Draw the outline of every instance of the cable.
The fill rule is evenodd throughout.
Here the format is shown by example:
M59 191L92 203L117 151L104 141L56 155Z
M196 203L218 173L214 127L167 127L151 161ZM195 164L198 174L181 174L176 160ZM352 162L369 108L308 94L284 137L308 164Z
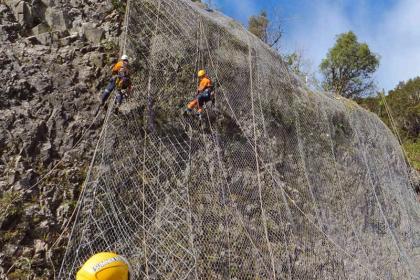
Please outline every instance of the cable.
M352 256L342 247L338 244L330 237L326 234L322 228L321 228L311 219L309 217L296 203L287 193L285 193L288 198L307 220L318 230L335 246L346 255L351 258L353 259L353 256ZM237 119L232 106L230 105L229 98L226 96L224 91L222 91L224 95L226 102L227 102L232 114L235 118L237 122L238 125L241 126L239 120ZM374 273L372 271L357 260L355 260L358 264L361 267L370 272L374 274L377 279L381 279ZM214 64L212 59L212 55L210 51L208 51L209 53L210 60L212 64L214 68ZM206 43L208 47L208 50L210 50L209 45L207 38L206 39ZM254 146L253 145L247 136L248 141L249 141L251 146ZM220 81L218 77L216 77L218 81ZM288 71L286 68L286 73L288 73ZM289 77L290 84L292 84ZM273 176L273 180L276 181L274 177Z
M395 270L405 275L406 262L401 261L393 249L390 255L373 255L382 248L371 248L369 239L379 237L374 233L359 234L360 221L351 221L350 208L357 207L344 191L348 173L341 169L348 159L337 144L328 118L339 102L317 95L310 98L274 52L248 35L246 31L218 14L206 12L188 0L140 0L130 4L130 27L125 29L128 49L141 58L145 71L135 75L136 87L131 100L123 107L120 115L109 119L88 184L89 192L85 192L80 212L74 220L74 225L60 275L73 276L78 265L94 251L113 250L126 255L138 277L168 279L230 278L299 279L350 277L380 279L382 275L396 276ZM186 98L195 85L195 73L199 67L208 70L217 80L220 101L217 109L206 108L201 122L184 119L169 110L174 106L183 106L180 99ZM156 131L145 130L148 94L155 101L152 109L156 114ZM403 232L394 229L397 242ZM356 149L357 145L350 142L348 149ZM380 172L371 168L374 177ZM356 158L363 151L355 150ZM306 104L309 110L299 110ZM334 197L328 198L328 190Z

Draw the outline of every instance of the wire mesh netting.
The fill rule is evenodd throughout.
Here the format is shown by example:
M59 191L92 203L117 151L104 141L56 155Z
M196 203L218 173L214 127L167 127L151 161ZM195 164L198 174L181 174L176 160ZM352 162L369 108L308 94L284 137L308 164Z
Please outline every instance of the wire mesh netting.
M399 145L388 129L375 117L350 101L312 92L290 73L278 55L239 24L215 11L204 10L189 0L136 0L129 3L124 49L136 61L131 66L135 89L133 95L124 104L119 115L112 114L112 105L108 111L95 155L78 206L75 222L58 277L62 279L72 279L79 268L91 255L103 251L113 251L128 257L135 279L420 279L420 210L411 187L406 163ZM216 86L216 104L207 103L202 122L193 117L183 117L181 113L194 94L197 85L196 72L205 68Z

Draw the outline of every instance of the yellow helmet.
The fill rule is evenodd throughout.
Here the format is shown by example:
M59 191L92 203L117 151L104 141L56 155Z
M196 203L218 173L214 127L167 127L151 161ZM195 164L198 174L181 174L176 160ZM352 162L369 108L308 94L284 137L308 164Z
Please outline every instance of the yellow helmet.
M108 252L103 252L97 254L93 256L81 267L76 276L76 280L130 280L130 266L125 258L114 253Z
M198 75L198 78L204 77L206 75L206 71L205 70L201 70L199 71L197 77Z

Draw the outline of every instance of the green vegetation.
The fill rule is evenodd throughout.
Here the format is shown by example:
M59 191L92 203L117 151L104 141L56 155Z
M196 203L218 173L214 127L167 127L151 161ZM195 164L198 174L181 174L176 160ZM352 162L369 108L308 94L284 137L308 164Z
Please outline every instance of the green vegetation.
M420 171L420 140L418 139L415 141L413 141L409 140L404 143L404 145L403 145L409 159L415 169Z
M307 86L317 91L321 91L322 90L316 77L316 73L312 71L311 66L309 61L305 59L304 54L300 51L296 50L296 51L287 54L283 54L282 57L288 68L292 72L298 76L304 81L306 82Z
M302 73L302 57L299 53L295 52L292 53L283 55L282 57L284 61L290 70L294 73L298 75L301 75Z
M0 207L2 210L2 212L0 212L0 223L4 221L2 220L9 216L15 216L19 215L22 210L17 204L16 202L19 198L19 197L18 193L12 192L5 192L1 198L0 199Z
M248 30L262 40L263 42L268 43L268 32L269 20L265 11L262 11L259 15L255 16L251 16L249 19L249 25Z
M327 56L320 65L320 69L324 77L323 86L325 90L331 91L348 98L353 98L368 95L374 89L374 83L371 76L377 69L379 65L379 58L374 54L370 50L366 43L359 43L355 34L351 31L338 36L335 46L329 50Z
M126 5L125 1L119 0L111 0L111 2L115 11L116 9L119 13L124 14L125 14L126 6Z
M259 38L265 43L272 47L278 51L280 51L280 47L279 43L281 39L283 34L282 30L282 26L279 19L272 19L274 18L269 19L266 11L261 11L259 15L251 16L248 21L248 30Z
M12 280L13 279L29 279L28 275L30 275L33 270L32 268L33 264L33 260L30 259L25 257L20 257L14 264L15 270L8 275L8 279Z
M113 41L106 41L101 43L105 51L109 53L110 52L115 52L119 51L119 47L117 43Z
M420 171L420 89L420 77L404 82L400 82L395 89L390 91L383 101L381 96L359 99L356 100L360 105L377 114L388 127L392 128L392 124L386 109L385 103L388 105L398 133L400 136L409 159L414 168Z

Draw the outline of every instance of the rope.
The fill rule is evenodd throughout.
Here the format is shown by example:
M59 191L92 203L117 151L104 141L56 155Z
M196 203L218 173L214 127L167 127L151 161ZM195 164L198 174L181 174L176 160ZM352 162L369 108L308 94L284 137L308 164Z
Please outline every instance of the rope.
M410 239L414 242L413 229L413 215L410 214L406 206L407 206L405 202L411 200L415 201L415 196L414 192L408 192L408 197L403 198L401 194L402 193L398 192L398 198L399 202L398 206L402 210L400 211L405 213L407 219L411 221L408 223ZM396 185L399 183L395 182L396 177L391 174L391 169L390 167L392 160L390 157L385 145L383 141L380 148L387 157L387 166L388 180L384 180L384 176L380 176L381 180L385 183L391 182ZM407 263L410 267L409 273L411 273L412 266L413 264L407 256L407 252L404 252L404 256ZM392 204L392 198L389 198L389 196L386 196L387 200L386 205ZM384 196L389 189L390 188L382 188ZM378 122L374 122L375 129L379 129L377 128ZM400 162L400 156L397 161ZM403 242L403 239L398 241ZM377 160L375 161L379 164Z
M28 192L30 191L43 182L64 162L64 158L59 161L53 167L34 184L24 191ZM128 18L130 2L132 0L127 0L126 14L125 19L125 38L123 42L123 53L126 53L125 52L127 37L126 35L128 31L128 26L129 18ZM97 119L100 114L96 114L95 118L87 129L85 129L80 138L72 147L71 150L75 149L82 143L83 139L86 134L92 127L96 122ZM3 219L7 212L10 208L23 194L24 193L20 193L20 195L19 195L12 200L6 208L2 215L1 219ZM52 33L50 32L45 32L48 33Z
M186 191L187 189L188 205L188 223L190 226L190 233L191 231L190 240L191 246L193 250L194 264L194 276L196 280L198 280L197 261L197 254L195 250L194 240L193 235L194 229L193 231L192 213L191 209L190 186L191 177L192 163L192 137L193 137L192 133L192 129L191 128L189 142L190 143L189 147L188 154L189 172L188 172L186 184L187 186Z
M127 0L125 16L124 23L125 27L124 38L122 46L122 54L126 54L127 41L128 31L129 22L130 16L130 4L131 0Z
M357 264L368 272L372 273L376 279L382 279L372 271L358 260L356 259L342 247L337 243L320 227L302 210L290 196L290 195L285 192L285 194L287 197L301 214L321 233L326 237L329 242L348 257L355 260ZM241 128L242 131L244 131L238 119L237 118L232 106L230 103L229 99L226 95L224 90L221 90L225 98L226 103L227 103L232 115L235 119L237 123ZM211 64L214 68L214 65L207 38L206 36L206 43L208 48L208 52ZM278 186L282 188L281 184L279 184L273 174L271 172L272 179ZM252 143L246 135L244 134L251 146L255 149L254 145ZM289 75L286 76L289 80L289 84L292 85L292 83ZM288 70L286 68L286 73L289 74ZM217 80L220 81L220 79L216 76ZM256 158L259 159L263 162L261 158Z
M112 111L113 107L111 104L108 109L108 110L99 138L97 142L91 162L88 171L86 178L82 186L81 192L75 208L70 218L65 226L63 231L57 239L52 245L49 251L50 252L49 256L51 256L51 251L55 246L61 239L64 234L67 230L73 217L78 217L81 209L82 201L84 198L84 194L86 190L86 186L91 174L96 157L99 147L100 141L106 130L108 121ZM72 235L75 229L75 224L74 224L71 231L70 236ZM55 270L53 262L50 257L51 264L53 265L54 276L55 278ZM67 255L69 248L67 246L65 256ZM65 258L64 256L63 260L64 262ZM61 270L60 273L61 275Z
M390 121L391 127L399 142L401 148L406 160L406 163L410 170L414 170L415 169L412 164L410 160L407 152L405 148L404 147L404 142L403 142L397 127L396 122L394 118L391 110L386 100L386 98L383 92L380 95L384 104L388 118ZM408 175L408 177L412 186L414 186L414 184L410 175Z
M143 159L142 180L142 210L143 228L145 228L145 216L146 218L145 209L145 199L146 201L145 192L145 181L146 157L146 153L147 141L146 143L147 137L147 131L145 131L144 142L143 155ZM148 266L147 249L146 242L147 238L146 234L147 234L146 230L143 230L143 239L145 268L146 279L149 279L149 271Z
M372 192L374 196L378 206L381 215L386 225L387 229L389 232L392 240L400 256L407 260L408 259L405 253L402 252L402 250L399 245L396 237L395 234L391 228L388 220L385 214L381 203L379 200L378 196L373 179L373 173L369 164L369 162L367 158L366 145L363 145L360 138L358 130L356 125L355 130L355 132L357 140L360 146L362 146L362 151L363 159L365 166L366 167L369 180L369 183L372 189ZM411 274L411 270L408 270L408 273Z
M111 106L108 107L107 115L106 115L94 152L87 174L84 182L75 208L67 222L64 226L64 229L56 240L51 246L48 254L50 262L53 266L53 270L54 280L56 274L53 260L51 258L52 254L51 253L52 249L60 242L64 234L68 229L73 218L76 217L76 221L80 213L82 202L84 198L84 194L86 189L86 186L91 175L99 148L100 141L105 133L108 126L108 122L113 109L115 103L111 101ZM132 0L127 0L126 12L125 23L125 34L123 44L123 51L120 50L120 57L126 50L128 26L129 22L130 1ZM66 250L61 267L65 267L63 266L65 258L68 253L69 247L67 247ZM96 114L95 119L86 131L90 129L93 125L100 114ZM71 236L73 235L76 225L74 222L70 235ZM82 134L80 142L85 134ZM58 272L61 276L62 271ZM79 141L76 146L73 148L76 148L79 143ZM57 164L54 168L59 166ZM39 181L37 184L41 183ZM52 171L48 172L51 173Z
M338 166L336 156L336 152L334 148L334 144L331 137L328 137L329 141L329 145L331 149L331 153L332 159L334 163L334 173L338 182L339 189L341 197L343 198L343 202L345 213L349 222L351 226L352 231L356 237L356 238L361 250L366 258L367 263L371 265L369 258L369 257L365 249L360 240L359 234L357 233L355 225L353 219L350 214L346 200L344 194L344 190L342 184L343 178L341 178L338 168ZM333 131L330 126L330 123L327 116L326 111L321 102L320 107L320 111L323 113L324 121L327 125L327 128L330 133Z
M199 36L197 37L198 55L200 64L198 68L203 69L205 68L205 57L201 50L202 44L205 34L204 25L201 19L199 22ZM226 240L228 248L227 249L228 252L227 257L227 263L228 279L231 279L231 242L228 230L226 233ZM211 151L209 150L208 139L204 130L204 122L203 118L200 122L200 129L202 141L204 147L207 155L211 154ZM222 186L220 186L222 194L222 206L225 212L223 215L225 217L223 222L228 229L227 209L225 198L225 194ZM209 173L212 189L212 190L216 190L215 181L213 174L209 171L206 172ZM210 138L211 144L215 144L215 140L216 134L212 131ZM209 125L211 125L208 113L208 110L205 110ZM217 150L219 145L215 145ZM195 83L198 84L198 78ZM196 73L198 70L196 68ZM210 165L210 162L207 163Z
M273 254L270 241L268 235L267 219L264 207L263 206L262 191L260 169L259 163L258 142L257 144L258 139L255 118L254 98L253 85L253 80L252 57L252 51L249 38L248 36L248 52L250 83L251 107L253 128L254 140L254 149L256 165L257 177L258 187L258 191L260 206L261 214L263 222L264 231L268 249L270 255L272 270L273 276L272 274L272 279L276 279L276 273Z
M316 196L326 182L336 196L345 198L343 192L335 193L335 185L346 179L338 172L342 150L336 151L334 139L329 135L323 143L308 140L321 129L325 133L332 128L324 125L325 108L316 109L321 119L315 121L296 112L283 112L291 119L277 120L275 110L269 119L264 116L274 102L299 107L299 100L306 98L298 84L294 84L284 64L279 64L278 56L262 45L257 45L255 59L248 33L234 29L235 37L222 36L232 24L197 8L189 1L171 0L131 2L130 27L125 29L138 57L144 58L151 71L160 71L150 82L157 90L148 93L155 98L156 122L158 129L154 134L144 130L146 119L143 113L147 105L143 98L148 87L147 77L138 76L138 85L132 107L120 116L109 120L109 131L104 135L99 170L90 175L99 179L92 184L94 193L84 192L83 210L77 217L61 271L72 277L78 264L92 252L100 250L115 250L129 257L138 276L167 279L212 278L321 278L352 277L380 279L364 256L361 248L351 242L357 229L346 225L349 218L347 200L344 209L326 209L328 200ZM209 107L205 112L206 118L198 125L179 118L183 126L165 123L167 99L174 98L175 86L191 85L188 72L195 66L196 71L200 65L214 71L219 85L221 77L231 71L239 72L226 85L220 85L221 107L227 117L214 125ZM393 254L389 256L373 256L378 274L388 275L386 270L397 264L406 265ZM321 154L320 162L312 164L308 159L316 159L311 149ZM309 173L320 167L320 181ZM330 225L323 220L337 217L339 223ZM217 39L217 50L211 49L209 41ZM297 95L273 96L291 90ZM201 183L196 190L193 175L202 176L196 180ZM208 30L204 30L204 16L209 18ZM367 247L365 253L376 253L377 249ZM338 233L350 240L341 239L335 240ZM368 238L376 238L376 235L368 233ZM262 143L268 151L259 149ZM319 167L324 161L329 166ZM332 108L337 103L329 101ZM287 147L282 149L282 139ZM242 41L247 36L248 44Z
M228 190L228 193L229 197L232 197L231 184L228 179L228 175L226 171L226 167L223 162L220 153L221 148L218 142L213 142L216 146L216 153L219 166L220 170L222 171L223 179L224 180ZM232 212L232 215L236 216L238 219L242 228L243 228L245 234L247 238L251 243L253 247L258 253L260 258L263 260L263 255L258 247L255 243L248 231L248 228L247 228L242 216L239 214L233 215L236 214ZM216 131L213 127L210 120L209 116L207 111L208 126L209 125L211 132L212 130L212 135L217 135ZM268 270L266 266L265 262L262 262L263 266ZM233 203L228 203L229 207ZM229 261L230 259L230 254L229 256ZM229 210L228 208L225 209ZM238 209L235 210L239 211ZM231 277L230 274L229 277Z

